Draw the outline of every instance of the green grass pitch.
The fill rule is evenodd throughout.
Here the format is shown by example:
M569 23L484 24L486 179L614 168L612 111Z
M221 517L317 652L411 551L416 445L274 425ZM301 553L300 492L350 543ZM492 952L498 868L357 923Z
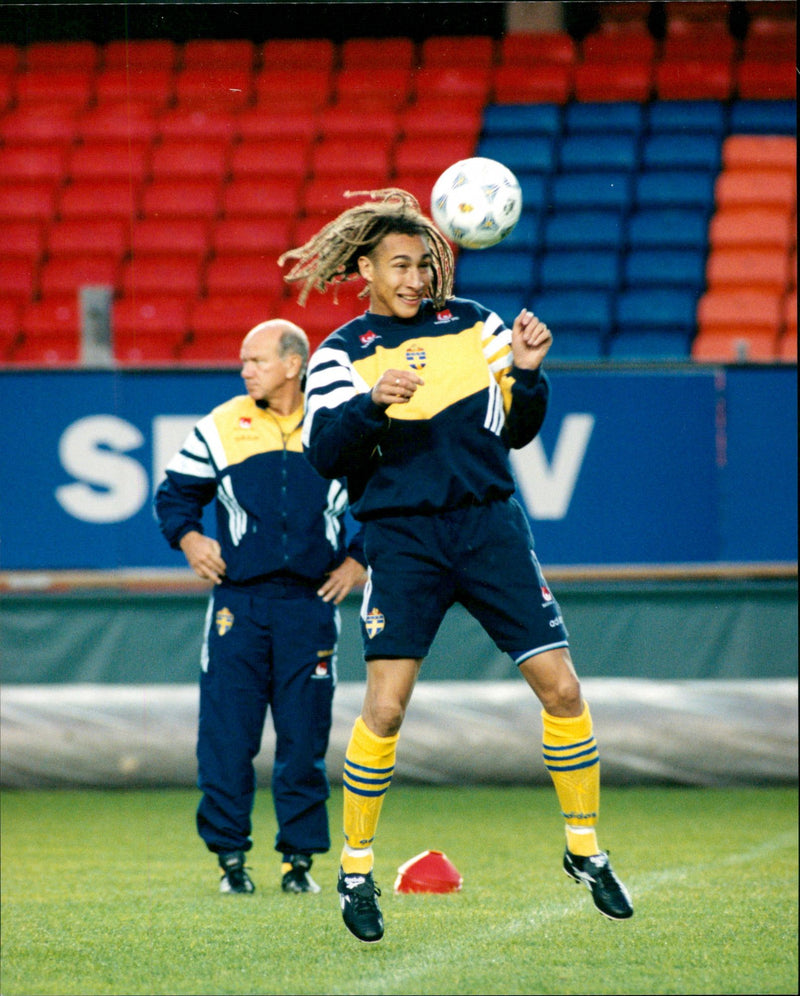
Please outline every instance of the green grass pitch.
M313 874L323 887L321 895L289 896L280 892L278 857L272 849L275 827L268 790L260 790L254 817L254 847L249 860L257 889L253 896L220 896L215 863L194 833L196 794L193 790L129 791L4 791L2 798L2 952L0 990L3 995L178 994L669 994L797 993L798 982L798 794L796 788L707 789L647 787L605 789L602 798L600 840L632 894L636 911L632 920L613 924L595 912L587 889L570 882L559 868L564 839L553 791L546 788L420 787L397 783L386 798L376 849L376 880L381 888L387 935L379 945L361 945L342 926L335 889L342 791L334 786L330 809L334 848L316 859ZM464 876L463 891L448 896L392 894L398 864L427 848L443 850Z

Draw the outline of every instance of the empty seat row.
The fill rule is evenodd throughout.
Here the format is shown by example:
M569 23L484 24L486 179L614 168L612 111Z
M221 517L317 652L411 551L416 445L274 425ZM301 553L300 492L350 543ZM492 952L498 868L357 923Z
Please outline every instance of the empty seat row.
M326 38L271 39L261 44L245 38L194 38L181 44L167 39L137 39L113 40L101 46L88 40L34 42L26 46L0 45L0 69L52 69L62 67L86 70L143 66L172 70L213 66L260 68L276 64L327 69L390 64L406 67L418 65L461 65L467 62L481 66L506 63L521 64L542 61L569 63L578 61L654 59L660 56L693 58L700 54L733 55L768 55L778 49L786 53L794 37L792 16L779 19L754 12L745 35L741 40L730 31L729 4L711 4L701 18L668 17L663 39L657 38L647 28L650 7L629 3L624 8L628 13L624 26L607 16L614 4L602 4L603 18L598 28L580 41L565 32L512 32L499 39L478 35L443 35L427 37L418 44L410 37L353 37L338 43Z
M515 64L482 65L463 59L456 64L426 65L416 68L393 65L323 69L269 65L255 72L245 67L214 64L200 68L190 67L175 71L151 67L113 67L96 71L77 68L45 68L19 72L0 71L0 107L36 105L64 105L77 110L124 100L146 101L157 107L204 105L232 111L254 105L290 104L295 107L320 108L333 103L360 102L389 107L439 100L473 100L478 107L492 100L500 103L549 102L563 104L573 97L579 101L645 101L654 97L669 100L698 99L791 99L795 93L794 57L732 59L707 55L703 58L579 62L575 65L538 63L523 67Z

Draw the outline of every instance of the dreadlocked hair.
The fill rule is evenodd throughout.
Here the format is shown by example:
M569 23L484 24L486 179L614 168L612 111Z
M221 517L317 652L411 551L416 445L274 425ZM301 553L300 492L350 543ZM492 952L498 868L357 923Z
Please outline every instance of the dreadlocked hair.
M358 258L368 254L389 234L419 235L427 240L433 264L430 295L437 308L443 308L447 299L453 296L454 257L450 246L429 218L422 214L419 203L413 195L399 188L388 188L372 191L345 191L344 197L366 196L371 200L346 210L326 225L304 245L283 253L278 261L280 267L289 259L297 260L284 278L287 283L303 283L298 300L301 305L305 303L312 289L324 294L332 286L335 297L338 286L359 276ZM364 287L358 297L368 297L369 287Z

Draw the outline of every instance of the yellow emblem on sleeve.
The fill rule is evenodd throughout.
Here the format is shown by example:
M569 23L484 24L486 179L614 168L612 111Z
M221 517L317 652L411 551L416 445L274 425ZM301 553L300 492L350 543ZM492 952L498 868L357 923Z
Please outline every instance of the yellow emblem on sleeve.
M215 618L215 623L217 631L220 636L224 636L232 627L234 622L234 614L226 607L217 611Z

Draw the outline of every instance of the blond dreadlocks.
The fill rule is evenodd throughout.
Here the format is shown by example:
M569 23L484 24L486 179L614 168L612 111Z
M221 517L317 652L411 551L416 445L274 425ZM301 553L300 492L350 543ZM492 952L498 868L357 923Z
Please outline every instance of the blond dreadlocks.
M297 260L284 278L288 283L303 282L298 301L303 305L312 289L324 294L330 285L335 289L359 274L358 258L370 253L386 235L394 233L423 236L428 242L433 264L433 273L430 293L436 307L443 308L447 299L453 296L454 258L449 245L430 219L422 214L419 203L413 195L397 187L370 191L345 191L345 197L366 196L372 200L346 210L326 225L304 245L283 253L278 262L281 267L288 258ZM358 296L368 296L369 288L365 287Z

